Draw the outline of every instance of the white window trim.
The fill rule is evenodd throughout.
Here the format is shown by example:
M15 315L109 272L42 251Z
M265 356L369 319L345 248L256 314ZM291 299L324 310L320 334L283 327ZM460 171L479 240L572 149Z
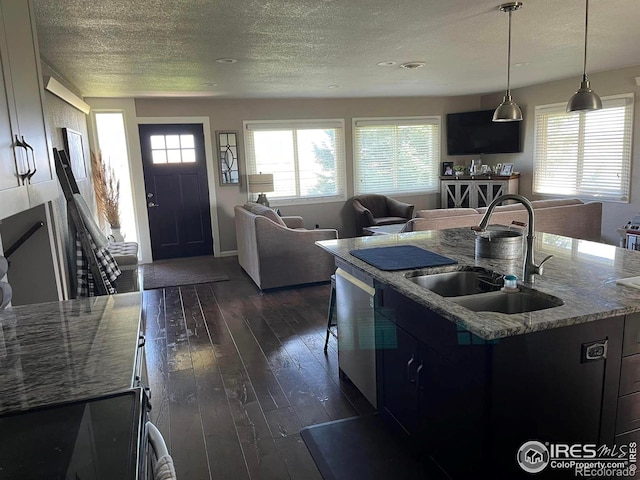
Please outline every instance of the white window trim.
M562 197L578 197L596 201L599 200L614 203L630 203L632 187L631 181L631 170L633 166L633 154L634 118L635 95L632 93L618 94L600 98L604 101L614 101L620 99L628 103L628 107L630 111L631 124L630 127L631 133L629 153L629 158L627 164L627 171L622 173L626 175L626 179L628 190L626 197L619 198L615 198L608 196L589 195L581 193L572 193L566 194L558 193L536 192L536 182L538 154L538 115L543 114L547 111L554 113L566 108L567 103L558 103L535 106L534 125L534 137L533 172L532 187L533 193L543 196Z
M357 195L358 175L356 158L357 160L356 130L358 126L388 125L392 123L407 125L424 125L426 119L430 124L438 126L439 138L437 143L438 147L438 157L435 162L434 169L436 177L439 177L440 162L442 143L442 117L438 115L430 115L428 116L405 116L383 117L356 117L352 118L352 164L353 186L354 194ZM392 195L395 197L410 196L414 196L418 193L438 193L440 188L440 183L438 180L433 189L420 189L398 192L379 192L377 193Z
M326 119L297 119L275 120L247 120L243 121L243 130L244 162L246 175L258 173L255 168L249 164L247 152L249 151L248 146L248 136L244 133L251 129L258 131L261 130L273 130L280 126L284 130L288 130L305 126L321 128L338 128L342 129L342 147L343 157L338 167L341 171L343 182L342 188L336 196L326 197L271 199L267 193L270 205L276 207L281 206L317 204L343 202L347 200L346 149L346 139L345 122L343 118L336 118ZM252 201L251 193L247 192L247 200ZM252 126L258 124L258 129Z

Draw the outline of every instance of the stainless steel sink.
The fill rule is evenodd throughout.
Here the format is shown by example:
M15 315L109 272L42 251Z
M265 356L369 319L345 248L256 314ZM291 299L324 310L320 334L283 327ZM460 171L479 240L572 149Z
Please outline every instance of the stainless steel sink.
M407 278L411 281L443 297L453 297L470 295L499 290L502 286L502 275L487 269L479 267L463 266L450 267L455 270L440 273L426 274L420 271L407 274Z
M508 314L515 314L536 311L560 306L565 303L559 298L533 290L521 290L518 292L511 292L497 291L461 297L451 300L459 305L476 312L498 312Z
M501 290L504 282L502 274L481 267L457 265L450 267L445 267L438 269L438 273L430 273L426 271L417 271L406 274L406 278L418 285L452 301L472 311L479 312L498 312L508 314L513 314L536 311L560 306L564 304L563 299L523 286L519 286L519 291L513 292L506 292Z

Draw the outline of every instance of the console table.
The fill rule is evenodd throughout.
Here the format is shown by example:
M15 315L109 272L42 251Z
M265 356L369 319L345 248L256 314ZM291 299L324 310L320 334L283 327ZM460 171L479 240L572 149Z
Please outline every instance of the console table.
M440 176L441 208L473 208L486 207L497 197L504 194L517 194L519 185L519 174L509 176L489 175Z

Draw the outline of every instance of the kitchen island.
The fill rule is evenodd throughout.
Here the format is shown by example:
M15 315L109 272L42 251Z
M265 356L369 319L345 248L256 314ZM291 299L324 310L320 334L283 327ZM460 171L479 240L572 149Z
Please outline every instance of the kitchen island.
M532 439L544 444L629 444L640 440L640 290L616 284L616 280L636 276L640 270L640 254L615 247L538 232L535 242L536 257L555 256L545 264L544 274L523 286L562 299L562 306L515 314L472 311L411 281L407 276L444 271L447 267L394 271L382 271L348 253L352 250L410 244L451 258L461 265L485 268L500 274L522 275L522 259L498 260L475 257L474 232L466 228L318 242L319 246L336 256L336 264L375 288L375 347L376 397L378 410L411 439L418 449L427 453L454 479L491 472L516 478L528 476L515 460L521 446ZM542 478L573 478L575 472L547 467ZM338 285L337 301L345 303L347 294Z

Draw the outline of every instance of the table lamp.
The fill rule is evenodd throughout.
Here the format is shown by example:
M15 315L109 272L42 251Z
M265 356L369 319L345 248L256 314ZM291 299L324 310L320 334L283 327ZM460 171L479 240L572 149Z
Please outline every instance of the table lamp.
M256 174L248 175L248 188L250 193L259 193L257 203L269 207L269 202L264 192L273 192L274 190L273 174L261 174Z

